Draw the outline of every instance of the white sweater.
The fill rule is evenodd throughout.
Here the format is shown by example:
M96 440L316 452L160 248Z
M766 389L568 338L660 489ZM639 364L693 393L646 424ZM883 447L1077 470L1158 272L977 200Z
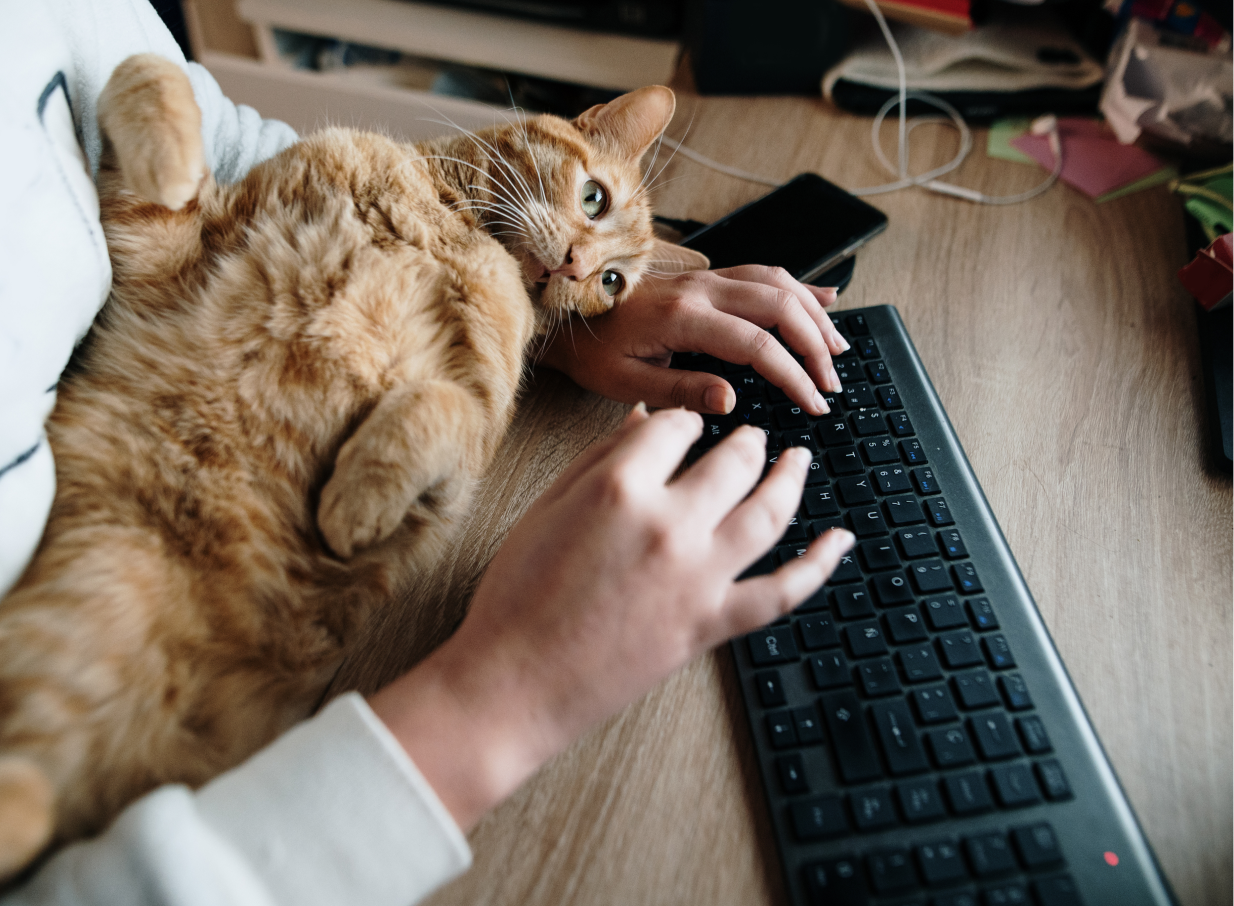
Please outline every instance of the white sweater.
M6 43L0 66L0 596L17 580L37 545L54 493L54 466L42 425L54 405L56 380L106 298L111 278L93 179L100 156L95 100L116 64L133 53L155 51L186 66L202 113L207 163L218 180L231 182L296 139L291 129L227 100L206 70L187 63L146 0L0 0ZM0 904L173 904L177 906L294 904L298 906L407 906L469 867L471 855L465 839L426 781L360 696L347 694L243 764L196 792L177 786L160 788L129 807L105 834L62 851L19 888L0 892Z

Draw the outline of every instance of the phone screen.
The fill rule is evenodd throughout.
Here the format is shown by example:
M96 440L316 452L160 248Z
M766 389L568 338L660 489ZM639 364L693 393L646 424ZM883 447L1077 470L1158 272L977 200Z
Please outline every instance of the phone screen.
M882 212L815 174L806 173L686 238L681 244L707 255L713 269L753 263L783 267L798 280L807 280L846 258L863 242L885 229L888 220Z

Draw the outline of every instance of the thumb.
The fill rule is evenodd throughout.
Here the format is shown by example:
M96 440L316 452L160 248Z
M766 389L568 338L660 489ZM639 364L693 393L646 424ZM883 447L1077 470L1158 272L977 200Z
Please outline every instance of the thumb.
M632 400L645 400L649 406L659 408L682 407L701 413L726 414L735 406L736 396L731 386L721 377L705 373L673 369L630 359L621 380L622 392Z

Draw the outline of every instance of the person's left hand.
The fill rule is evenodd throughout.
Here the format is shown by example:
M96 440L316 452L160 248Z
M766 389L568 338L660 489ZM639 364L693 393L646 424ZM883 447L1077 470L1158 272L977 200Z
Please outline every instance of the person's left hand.
M721 376L668 369L673 352L698 352L752 367L814 416L828 411L818 388L835 393L842 389L830 357L849 349L824 310L836 300L836 289L802 285L781 268L748 265L714 271L695 271L668 277L643 279L632 294L611 311L585 321L577 318L551 338L539 361L568 375L581 386L622 403L644 402L653 407L683 406L703 413L728 413L736 403L735 392ZM804 369L767 331L775 326L787 344L804 358Z

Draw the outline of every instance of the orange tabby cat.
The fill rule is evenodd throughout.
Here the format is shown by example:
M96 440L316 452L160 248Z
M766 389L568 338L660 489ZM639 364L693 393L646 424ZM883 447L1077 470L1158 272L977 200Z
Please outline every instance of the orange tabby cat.
M0 607L0 876L19 870L48 845L96 832L138 795L166 781L197 785L237 763L311 712L367 617L414 572L437 558L509 423L529 341L569 313L602 313L629 292L654 259L662 270L705 266L704 258L653 239L639 160L670 120L675 102L668 88L644 88L567 121L544 116L466 136L406 146L381 136L334 128L309 137L228 186L217 185L203 169L198 110L181 69L148 54L122 63L99 100L100 121L110 144L99 186L114 275L113 293L62 386L47 428L57 467L56 499L36 557Z

